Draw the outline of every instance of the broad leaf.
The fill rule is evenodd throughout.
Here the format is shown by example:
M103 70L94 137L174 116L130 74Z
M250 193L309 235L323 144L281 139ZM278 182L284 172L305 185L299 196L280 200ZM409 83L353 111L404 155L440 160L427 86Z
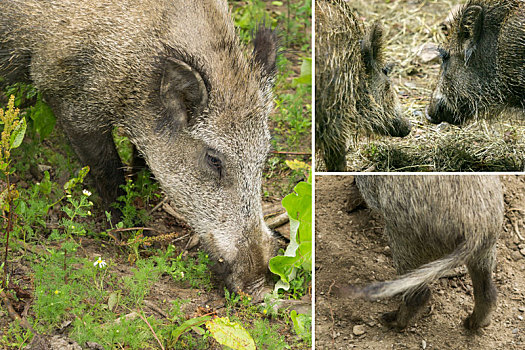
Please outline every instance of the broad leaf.
M255 343L253 339L247 331L238 323L230 321L226 316L222 318L217 318L210 321L206 322L206 326L216 341L235 350L256 350Z

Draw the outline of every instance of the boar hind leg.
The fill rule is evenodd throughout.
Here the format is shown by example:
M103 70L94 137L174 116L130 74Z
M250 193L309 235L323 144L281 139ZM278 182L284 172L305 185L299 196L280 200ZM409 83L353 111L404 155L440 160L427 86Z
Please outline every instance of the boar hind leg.
M93 132L78 132L66 127L64 129L77 155L80 159L83 165L88 165L90 168L90 173L95 179L98 192L102 199L105 210L110 210L109 205L116 200L117 196L121 194L122 190L119 185L124 184L124 173L122 163L115 146L110 128Z
M423 285L416 290L404 296L403 301L396 311L386 313L382 315L382 323L391 328L395 328L399 330L403 330L408 326L410 321L418 314L425 304L429 301L431 294L430 290L427 285Z
M464 322L465 329L474 330L489 325L491 315L496 307L497 297L497 291L492 279L493 259L491 258L489 263L486 261L477 261L467 266L472 280L473 285L475 306L472 314L467 317Z

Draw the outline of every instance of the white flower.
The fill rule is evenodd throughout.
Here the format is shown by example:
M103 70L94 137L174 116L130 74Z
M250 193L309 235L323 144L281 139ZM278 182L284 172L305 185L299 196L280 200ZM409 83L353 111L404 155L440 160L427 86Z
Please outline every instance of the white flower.
M99 268L103 268L107 266L106 262L99 257L94 263L93 265L96 266L98 265Z
M83 194L89 197L89 195L90 197L92 193L86 189L85 188L82 192Z

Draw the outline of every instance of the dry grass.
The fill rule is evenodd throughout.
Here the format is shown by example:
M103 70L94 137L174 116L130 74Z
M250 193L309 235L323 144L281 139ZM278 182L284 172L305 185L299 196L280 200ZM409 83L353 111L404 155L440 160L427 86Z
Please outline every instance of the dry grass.
M434 0L421 1L403 0L354 0L353 5L361 18L368 24L377 19L382 20L385 26L386 52L387 61L393 61L396 65L390 77L396 86L406 116L413 125L412 133L405 138L376 137L356 136L351 143L347 156L348 171L374 170L381 171L523 171L525 167L525 120L522 115L515 117L498 116L496 120L478 120L459 127L448 125L430 125L424 117L424 110L429 101L433 83L439 72L439 62L421 63L416 50L426 43L439 44L445 40L440 25L454 6L466 1Z

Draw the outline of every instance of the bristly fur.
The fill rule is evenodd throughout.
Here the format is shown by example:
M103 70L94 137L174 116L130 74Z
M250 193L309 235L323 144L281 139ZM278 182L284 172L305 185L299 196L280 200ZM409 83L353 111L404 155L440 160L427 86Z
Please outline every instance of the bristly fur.
M508 109L522 109L521 115L525 117L525 31L523 24L525 17L525 2L521 0L471 0L454 13L450 22L448 40L442 46L449 54L443 61L440 74L428 108L428 118L435 123L443 121L460 124L470 119L498 117Z
M328 171L340 171L345 170L344 158L350 137L358 132L375 132L387 135L404 136L410 132L410 123L401 116L399 102L388 79L382 72L383 65L382 30L380 24L376 23L366 31L346 0L321 0L316 2L316 47L315 78L316 120L315 125L316 151L324 160Z
M470 175L428 175L422 176L404 175L400 176L384 175L361 175L356 177L356 182L360 192L370 208L379 211L385 219L385 234L388 240L399 277L391 281L373 283L363 287L352 285L340 289L347 297L374 299L390 297L399 294L403 294L403 302L397 315L391 323L400 328L404 328L417 311L428 299L430 295L428 285L455 267L467 265L473 282L475 299L475 310L466 323L467 328L472 329L487 325L496 302L496 292L492 280L492 272L495 262L495 245L503 224L504 210L502 187L498 176Z
M24 79L33 83L51 107L82 163L89 165L101 196L107 206L114 201L124 180L122 164L110 132L116 125L123 128L178 211L195 231L212 258L221 261L226 284L231 290L257 294L268 272L268 261L276 252L275 242L263 219L261 201L262 173L270 145L268 116L273 109L272 89L276 71L275 62L278 49L276 32L260 26L254 37L253 50L241 43L226 0L10 0L0 2L0 75L10 79Z

